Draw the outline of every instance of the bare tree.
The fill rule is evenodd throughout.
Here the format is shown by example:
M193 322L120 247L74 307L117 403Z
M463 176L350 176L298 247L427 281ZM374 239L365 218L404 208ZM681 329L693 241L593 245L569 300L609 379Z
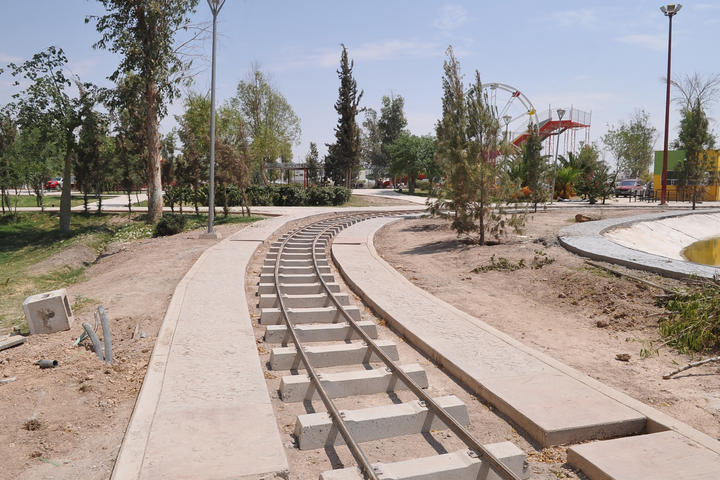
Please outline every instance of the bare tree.
M671 84L675 87L677 94L672 101L680 105L682 111L691 110L697 106L704 110L709 105L717 101L720 96L720 74L712 74L706 77L696 72L693 74L671 80Z

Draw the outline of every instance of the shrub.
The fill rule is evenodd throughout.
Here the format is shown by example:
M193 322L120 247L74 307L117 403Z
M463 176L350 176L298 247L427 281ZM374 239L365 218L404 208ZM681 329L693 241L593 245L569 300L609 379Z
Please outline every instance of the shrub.
M277 187L276 186L273 197L273 204L276 206L300 206L304 204L306 198L304 189L302 186L292 185L281 185Z
M666 307L671 316L660 323L660 332L666 339L666 343L675 348L682 353L711 351L720 347L720 285L713 281L707 281L700 287L688 293L679 293L667 302Z
M341 205L349 201L351 194L351 190L345 187L337 186L333 187L333 199L332 204L336 206Z
M186 225L187 219L184 215L176 214L165 214L158 222L155 226L154 231L154 237L163 236L174 235L183 231Z
M334 200L334 192L328 187L319 187L314 185L306 189L306 204L310 206L321 206L332 205Z
M268 206L273 205L273 192L272 187L263 186L259 185L252 185L246 188L246 193L251 206Z

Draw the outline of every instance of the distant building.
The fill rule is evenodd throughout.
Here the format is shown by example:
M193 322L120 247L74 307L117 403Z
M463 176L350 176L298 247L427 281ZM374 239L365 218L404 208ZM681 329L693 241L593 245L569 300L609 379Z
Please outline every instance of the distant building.
M667 184L668 200L690 200L690 194L681 184L678 164L685 160L685 150L675 150L673 151L668 151L668 167ZM720 150L706 150L708 157L708 169L705 181L703 183L704 189L704 193L701 199L707 201L720 201L720 189L718 185L720 174ZM655 151L654 162L654 167L653 186L656 193L655 196L659 198L661 187L661 179L663 160L663 151Z

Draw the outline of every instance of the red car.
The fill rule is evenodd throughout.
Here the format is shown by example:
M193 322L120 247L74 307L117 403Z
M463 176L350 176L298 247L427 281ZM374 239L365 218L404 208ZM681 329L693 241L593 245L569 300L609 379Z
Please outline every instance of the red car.
M636 179L628 179L620 181L616 186L615 191L616 196L635 196L644 194L646 188L645 184L642 180Z
M52 190L61 189L63 184L63 179L59 177L57 177L49 180L45 182L44 188L47 190Z

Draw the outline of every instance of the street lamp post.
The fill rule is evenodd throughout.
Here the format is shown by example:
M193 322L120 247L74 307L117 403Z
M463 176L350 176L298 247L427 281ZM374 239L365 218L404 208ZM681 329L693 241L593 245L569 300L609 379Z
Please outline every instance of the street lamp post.
M508 148L509 147L508 142L508 128L509 124L512 119L512 115L507 114L502 117L502 118L505 124L504 146L503 151L504 149L504 159L506 160Z
M207 232L202 236L213 238L220 238L220 234L214 231L215 189L215 110L216 59L216 27L217 17L226 0L207 0L209 6L213 16L212 48L211 93L210 130L210 170L208 207L208 227Z
M661 179L661 200L660 205L666 205L667 201L667 184L668 152L669 122L670 97L671 75L671 53L672 31L672 17L677 14L682 7L682 4L669 4L666 6L661 6L660 9L669 20L668 53L666 87L666 99L665 122L663 160Z
M557 164L558 160L560 136L562 132L562 119L566 111L560 107L556 110L559 120L559 130L557 134L556 143L556 150L554 163L551 194L551 199L550 203L553 203L556 180Z

